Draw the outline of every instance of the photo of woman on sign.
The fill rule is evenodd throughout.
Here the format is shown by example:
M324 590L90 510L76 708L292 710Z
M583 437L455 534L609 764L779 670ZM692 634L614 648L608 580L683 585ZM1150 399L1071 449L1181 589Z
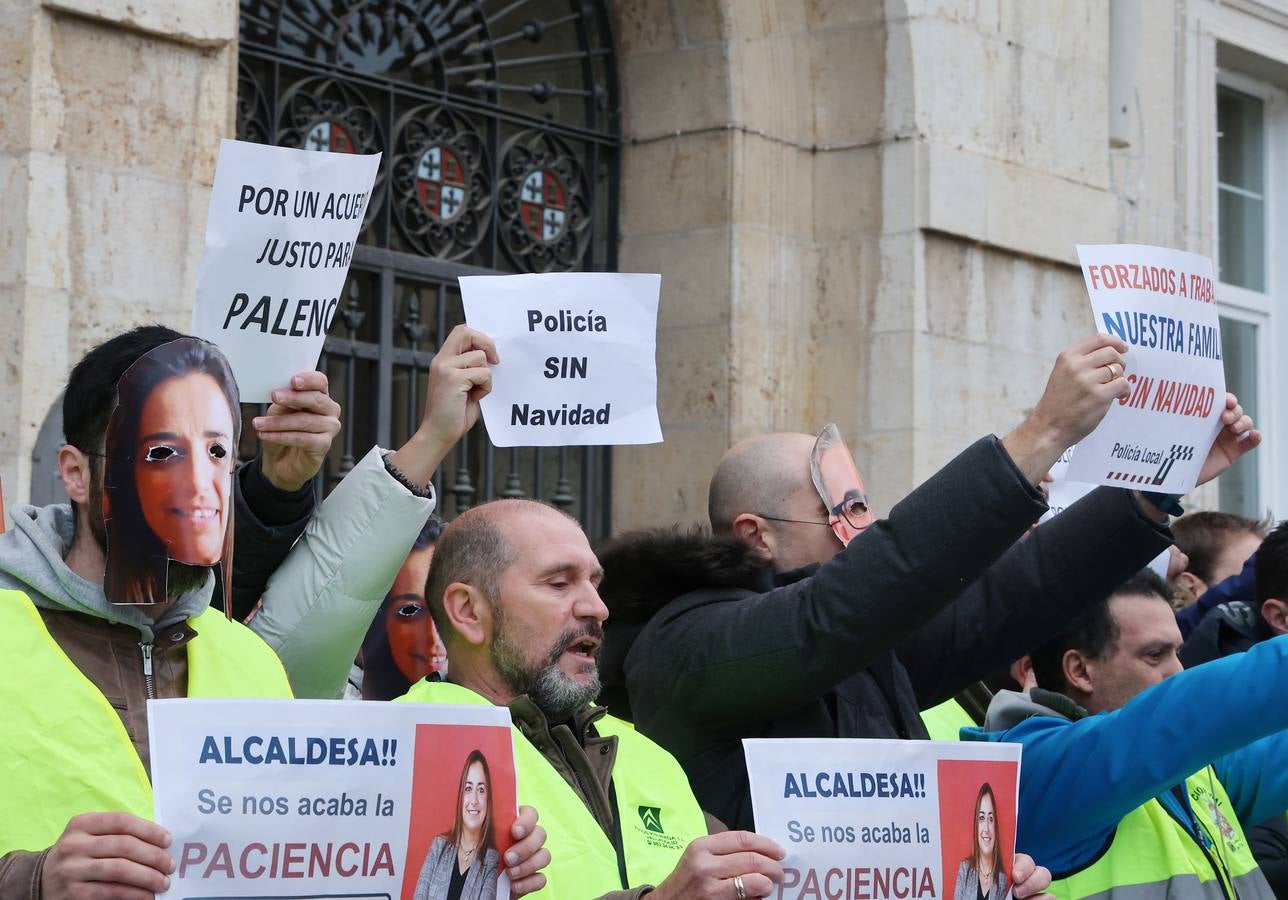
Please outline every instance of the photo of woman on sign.
M953 900L1002 900L1008 895L1007 868L1003 861L999 838L999 828L997 818L997 801L990 785L986 782L980 787L975 803L973 829L973 853L961 861L958 870Z
M436 837L426 857L415 887L414 900L496 900L499 854L494 837L491 778L487 761L481 751L473 750L466 758L459 784L454 827L449 831Z
M237 386L228 362L213 344L190 338L167 343L139 359L118 382L118 400L107 425L104 518L107 535L107 556L104 590L111 603L159 604L204 584L211 565L231 559L232 479L240 422Z

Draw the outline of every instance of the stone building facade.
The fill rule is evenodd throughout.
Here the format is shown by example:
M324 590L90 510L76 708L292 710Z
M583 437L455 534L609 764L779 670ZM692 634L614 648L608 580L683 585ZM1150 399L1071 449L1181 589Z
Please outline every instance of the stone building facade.
M621 100L616 266L664 275L658 358L664 444L612 451L612 529L705 518L705 478L730 442L762 430L815 430L833 420L851 443L881 512L980 433L1007 431L1036 400L1056 352L1093 328L1074 243L1135 242L1182 247L1220 259L1229 377L1253 404L1269 443L1241 473L1195 499L1243 511L1287 510L1288 373L1276 352L1288 335L1288 137L1288 3L1270 0L616 0L610 5ZM92 343L129 324L156 319L186 326L218 141L236 130L239 8L233 1L9 0L0 7L0 194L0 315L7 324L0 380L0 473L8 502L27 500L46 463L37 454L40 434L69 365Z

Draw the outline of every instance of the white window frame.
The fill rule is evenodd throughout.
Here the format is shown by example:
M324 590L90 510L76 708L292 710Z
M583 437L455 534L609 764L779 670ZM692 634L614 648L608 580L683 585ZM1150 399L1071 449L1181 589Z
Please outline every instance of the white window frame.
M1265 294L1218 281L1217 294L1221 316L1257 326L1258 427L1265 437L1264 447L1256 452L1259 513L1269 509L1279 518L1288 517L1288 448L1282 445L1288 438L1288 93L1276 86L1231 70L1218 69L1216 83L1263 100L1265 149ZM1214 227L1219 208L1218 174L1219 150L1214 150L1212 178ZM1213 227L1214 259L1220 261L1220 228ZM1214 149L1217 140L1215 106L1212 112Z

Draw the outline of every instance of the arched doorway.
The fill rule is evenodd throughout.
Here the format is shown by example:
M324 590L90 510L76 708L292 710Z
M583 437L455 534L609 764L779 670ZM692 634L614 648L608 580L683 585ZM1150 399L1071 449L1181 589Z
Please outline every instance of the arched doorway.
M464 274L616 269L619 132L617 75L607 4L574 0L241 0L237 135L246 140L340 152L385 154L346 290L348 297L326 342L322 364L345 411L345 425L324 475L325 489L337 482L373 443L398 447L419 423L428 361L444 335L463 319L456 278ZM494 449L479 424L453 452L434 481L444 514L458 512L482 499L503 496L541 496L577 515L593 537L609 529L610 454L607 448Z

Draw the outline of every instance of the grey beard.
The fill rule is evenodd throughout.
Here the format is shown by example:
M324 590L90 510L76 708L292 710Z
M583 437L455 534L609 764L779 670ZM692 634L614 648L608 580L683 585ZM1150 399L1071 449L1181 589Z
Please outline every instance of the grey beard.
M562 721L593 701L602 690L598 672L590 681L583 684L569 679L558 667L558 661L567 645L579 632L570 629L560 636L542 664L533 667L527 663L520 648L508 639L502 616L496 612L496 628L490 648L491 661L499 675L516 695L527 694L550 721ZM493 604L494 613L499 605Z

